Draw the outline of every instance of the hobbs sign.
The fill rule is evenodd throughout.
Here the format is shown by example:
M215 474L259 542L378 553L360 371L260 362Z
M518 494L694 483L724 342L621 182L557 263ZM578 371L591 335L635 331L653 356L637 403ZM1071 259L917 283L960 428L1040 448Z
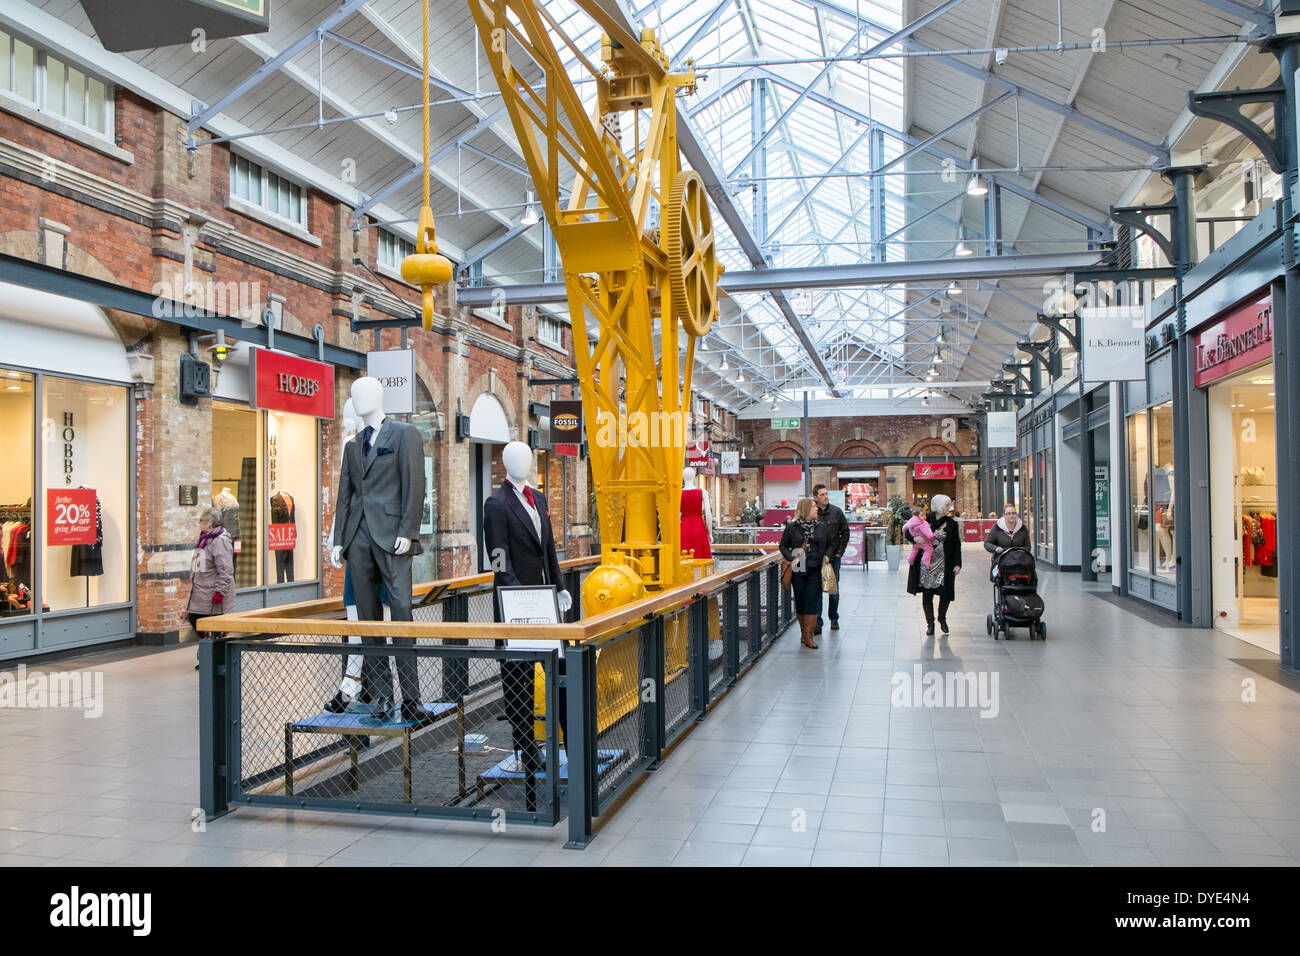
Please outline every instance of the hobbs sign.
M383 407L386 414L410 414L415 412L415 353L412 349L371 352L367 354L367 374L380 382L384 390Z
M334 398L334 366L259 348L250 350L250 407L302 414L331 419L335 417Z

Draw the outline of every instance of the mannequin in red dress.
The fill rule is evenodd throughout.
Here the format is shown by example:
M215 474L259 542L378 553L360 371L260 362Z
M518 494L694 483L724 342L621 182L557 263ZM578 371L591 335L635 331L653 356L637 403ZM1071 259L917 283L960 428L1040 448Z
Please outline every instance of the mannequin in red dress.
M680 506L681 549L687 552L694 551L694 559L711 559L711 511L708 498L701 489L696 487L696 474L694 468L686 467L683 472L683 487Z

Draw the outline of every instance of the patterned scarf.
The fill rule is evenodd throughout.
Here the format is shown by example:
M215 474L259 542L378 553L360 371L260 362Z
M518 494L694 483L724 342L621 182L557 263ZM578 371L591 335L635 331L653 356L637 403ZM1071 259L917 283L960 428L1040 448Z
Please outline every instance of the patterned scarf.
M795 523L802 531L806 539L811 539L814 535L817 523L813 518L803 518L796 518Z
M205 548L208 543L218 537L226 531L223 527L217 527L201 533L196 546L197 551Z

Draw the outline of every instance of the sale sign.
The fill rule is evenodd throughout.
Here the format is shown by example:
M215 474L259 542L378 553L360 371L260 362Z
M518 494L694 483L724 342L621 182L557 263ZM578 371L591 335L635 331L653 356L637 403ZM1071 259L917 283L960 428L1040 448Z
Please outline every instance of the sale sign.
M275 551L294 550L296 546L296 525L288 523L274 523L268 525L268 550Z
M94 545L97 539L96 518L96 490L78 488L74 489L47 489L47 544L51 546L70 545Z

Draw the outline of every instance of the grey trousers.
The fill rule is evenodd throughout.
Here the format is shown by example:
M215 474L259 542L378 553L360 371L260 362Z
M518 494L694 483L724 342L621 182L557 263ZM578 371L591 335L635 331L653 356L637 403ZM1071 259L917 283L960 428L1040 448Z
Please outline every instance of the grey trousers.
M383 619L380 586L382 582L390 597L391 619L395 621L412 621L412 555L393 555L377 545L370 536L364 517L346 553L359 619L363 621L378 621ZM362 684L374 698L385 696L395 700L392 678L388 660L374 655L366 655L363 667ZM412 657L397 657L397 669L403 701L415 703L421 700L416 658ZM415 646L415 638L392 637L392 644L399 646ZM387 637L366 641L362 644L388 643Z

